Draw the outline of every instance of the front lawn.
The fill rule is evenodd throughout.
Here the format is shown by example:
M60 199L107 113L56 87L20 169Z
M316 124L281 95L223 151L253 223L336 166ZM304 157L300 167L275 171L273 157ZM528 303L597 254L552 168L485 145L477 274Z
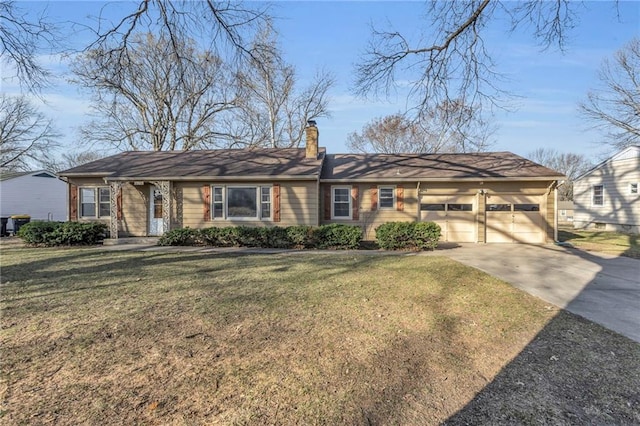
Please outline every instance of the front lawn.
M611 232L588 230L578 230L571 228L560 228L558 235L559 241L571 243L574 246L583 250L600 252L640 259L640 236Z
M585 320L555 308L481 272L438 256L326 254L235 255L206 253L115 252L98 249L37 249L2 247L1 326L2 405L0 419L7 424L352 424L437 424L447 420L452 424L523 423L590 423L627 424L640 422L640 345Z

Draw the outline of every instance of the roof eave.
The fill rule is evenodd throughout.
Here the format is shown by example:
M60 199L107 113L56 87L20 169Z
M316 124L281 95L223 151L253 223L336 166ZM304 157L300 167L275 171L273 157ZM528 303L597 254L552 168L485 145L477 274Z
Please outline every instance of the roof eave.
M248 182L253 181L263 181L268 180L272 181L276 180L281 181L293 181L308 180L313 181L318 180L318 174L313 175L253 175L231 176L144 176L112 176L114 177L105 176L105 181L146 181L144 182L156 181L238 181Z
M385 182L423 182L427 181L432 182L459 182L480 181L484 182L501 181L545 181L565 179L565 176L559 175L554 176L541 176L529 177L525 176L509 177L464 177L442 178L418 177L397 177L391 178L387 177L373 178L358 178L320 179L320 183L336 183L359 182L368 183Z

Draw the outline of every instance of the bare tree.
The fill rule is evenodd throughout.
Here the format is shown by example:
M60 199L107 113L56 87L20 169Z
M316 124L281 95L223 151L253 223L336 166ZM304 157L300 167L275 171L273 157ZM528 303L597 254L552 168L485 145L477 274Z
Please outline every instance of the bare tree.
M558 193L561 201L573 201L573 181L593 166L590 162L583 154L567 153L562 153L552 149L539 148L528 155L531 160L561 173L565 175L567 179L565 180L564 184L559 186Z
M55 172L57 172L81 165L103 158L105 155L95 151L85 150L87 151L75 151L65 152L59 157L50 158L40 162L41 168Z
M304 129L308 120L329 116L328 103L328 92L335 82L333 76L326 72L318 72L308 87L301 91L297 87L296 69L284 61L271 21L259 34L253 44L251 58L248 62L236 75L236 80L241 91L239 108L234 113L232 124L236 129L235 142L248 146L289 147L300 146L304 133Z
M36 163L49 158L51 150L57 146L56 138L60 136L55 130L50 119L48 119L31 104L25 96L11 97L2 93L0 97L0 170L26 170Z
M468 117L473 111L457 102L443 104L423 115L423 120L411 119L400 113L376 119L364 126L361 133L353 132L348 137L347 145L352 150L360 152L403 153L476 152L485 151L490 145L489 139L494 129L487 124ZM449 115L455 113L461 117L461 121L453 125L447 119Z
M556 45L563 50L566 39L566 31L574 26L576 18L573 10L581 5L567 0L543 1L534 0L518 2L479 0L461 1L431 1L426 10L426 31L417 40L411 40L400 32L392 29L387 30L373 29L371 41L356 68L355 92L361 95L388 95L399 87L399 83L409 82L408 102L414 115L420 118L437 104L459 100L479 113L475 116L480 117L487 106L503 107L509 96L500 86L501 76L496 70L494 61L485 42L485 35L491 23L500 22L501 14L509 15L511 22L510 31L532 29L533 35L544 49ZM454 125L458 117L454 114L447 119Z
M589 92L586 100L578 105L585 118L592 122L594 127L605 131L608 144L616 150L620 150L628 146L640 144L640 38L635 37L622 48L614 54L613 61L606 59L599 70L598 77L602 86L598 89Z
M37 93L48 84L50 73L37 59L38 53L56 47L58 40L57 29L46 17L44 12L34 18L27 16L27 12L18 7L14 1L0 1L0 64L14 71L22 87L32 92Z
M72 66L77 82L93 93L92 110L97 119L82 129L85 138L92 143L107 144L119 149L144 150L186 150L211 146L229 135L217 132L216 119L220 113L234 107L236 97L227 73L220 59L210 51L200 51L191 40L174 41L162 35L138 34L128 39L128 53L124 58L110 49L89 51L78 59Z
M227 0L223 1L153 0L139 0L131 9L121 14L122 18L116 21L101 14L95 17L96 27L88 28L94 32L94 40L86 50L99 50L108 52L112 58L126 59L129 49L137 46L136 34L149 32L165 34L171 54L176 58L181 58L183 53L181 46L184 39L203 40L205 44L201 48L211 51L217 56L222 56L223 52L228 52L240 60L245 60L253 57L253 53L248 47L255 34L263 25L268 18L268 7L258 4L250 5L245 2ZM125 8L122 4L118 3L116 7Z

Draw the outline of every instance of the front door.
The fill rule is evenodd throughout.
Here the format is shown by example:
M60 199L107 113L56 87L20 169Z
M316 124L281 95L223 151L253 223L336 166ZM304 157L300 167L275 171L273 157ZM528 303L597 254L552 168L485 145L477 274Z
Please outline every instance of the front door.
M163 218L163 204L162 193L157 187L152 185L150 189L150 205L149 216L150 220L149 229L149 235L154 236L159 236L164 233Z

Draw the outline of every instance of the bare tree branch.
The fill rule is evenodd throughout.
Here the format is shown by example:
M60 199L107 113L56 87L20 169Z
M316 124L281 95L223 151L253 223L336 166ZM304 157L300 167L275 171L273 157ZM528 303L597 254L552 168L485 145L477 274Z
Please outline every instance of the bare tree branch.
M406 153L477 152L486 150L490 145L489 139L493 131L492 127L486 124L480 125L478 120L472 119L466 119L452 126L447 118L454 114L462 116L473 114L473 110L465 106L460 102L456 103L445 103L432 110L427 114L423 114L422 120L411 119L400 113L376 119L364 126L361 133L355 132L349 134L347 144L350 149L359 152L375 152L391 154ZM455 112L451 110L459 110L462 112Z
M567 177L564 183L558 187L558 194L561 201L573 201L573 182L578 176L590 169L592 165L588 159L583 154L567 153L562 153L552 149L540 148L528 154L529 159L563 174Z
M72 66L77 82L94 93L92 110L99 119L82 129L84 136L93 143L105 143L118 149L185 150L215 146L227 134L217 131L216 120L221 113L235 107L236 99L232 84L220 58L211 52L199 50L191 40L171 40L170 36L162 35L156 37L151 34L136 34L129 39L128 52L126 57L111 49L89 51L78 59ZM180 53L174 54L176 47Z
M612 148L619 150L631 145L640 145L640 38L636 37L614 54L613 61L605 59L597 75L602 87L587 93L587 99L579 104L580 110L585 118L593 123L592 127L604 131L607 142Z
M418 41L411 41L398 31L372 28L372 37L365 53L356 67L355 93L361 96L388 96L402 88L408 87L408 112L419 120L437 105L446 102L461 101L466 105L474 107L475 116L484 121L484 115L491 114L494 107L504 108L511 94L502 89L500 83L505 78L499 73L486 44L486 33L490 23L499 21L499 12L511 17L511 31L530 29L534 37L544 49L555 45L564 50L568 31L575 25L576 17L573 11L578 6L568 0L512 2L493 0L468 0L464 1L431 1L426 12L426 31ZM453 115L446 118L452 126L461 118L455 111Z
M37 56L40 52L52 49L58 44L57 28L47 20L44 12L34 18L29 16L12 1L0 1L0 64L13 70L22 88L36 94L49 85L50 72L37 61Z
M57 145L56 139L61 136L55 131L51 120L45 118L24 96L12 97L2 94L0 98L0 170L26 170L36 163L50 158L51 152Z

